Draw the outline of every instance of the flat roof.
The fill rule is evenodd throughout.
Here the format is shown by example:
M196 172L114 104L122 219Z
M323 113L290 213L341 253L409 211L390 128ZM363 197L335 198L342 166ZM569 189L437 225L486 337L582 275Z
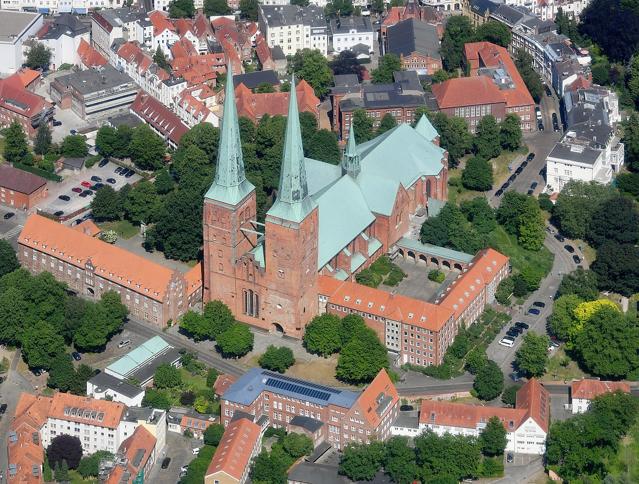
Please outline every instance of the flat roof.
M163 363L173 363L180 358L179 351L171 346L158 335L148 340L108 366L105 370L114 375L119 375L123 378L130 378L135 379L143 383L151 379L157 367Z
M38 13L12 11L8 10L0 10L0 42L12 42L19 36L32 24L39 18L43 16Z
M144 393L144 390L140 387L132 385L129 383L104 372L99 372L88 381L95 386L97 391L101 393L108 389L112 390L125 396L131 398L138 396L140 393Z
M79 92L84 95L105 90L114 88L122 85L131 84L133 90L134 85L133 80L126 74L119 71L108 64L97 69L93 68L80 71L56 78L56 81L64 85L70 86Z

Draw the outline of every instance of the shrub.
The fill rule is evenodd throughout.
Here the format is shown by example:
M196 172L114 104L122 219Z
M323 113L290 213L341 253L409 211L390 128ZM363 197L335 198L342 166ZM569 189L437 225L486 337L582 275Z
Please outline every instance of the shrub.
M444 281L446 276L443 272L436 269L429 271L428 275L428 279L435 282L440 283Z
M495 293L495 298L500 304L505 305L510 305L510 296L513 294L515 286L515 282L512 277L508 277L501 281Z
M373 262L370 267L370 270L379 275L384 276L390 273L394 264L391 263L390 259L386 256L379 257L375 262Z
M358 283L370 287L377 288L382 281L383 277L375 272L369 268L368 268L363 270L356 274L355 278Z
M404 272L398 265L392 264L391 270L386 279L383 283L389 286L395 286L401 282L406 276Z

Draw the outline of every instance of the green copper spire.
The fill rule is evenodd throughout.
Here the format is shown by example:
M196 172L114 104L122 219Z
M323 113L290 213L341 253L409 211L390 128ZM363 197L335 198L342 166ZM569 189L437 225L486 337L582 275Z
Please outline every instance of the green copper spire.
M206 198L235 206L254 190L254 186L246 179L245 175L239 126L234 91L232 68L230 62L227 66L227 73L224 104L215 178L213 183L205 195Z
M302 141L294 75L291 81L287 126L285 135L284 148L277 199L266 215L298 223L301 222L312 210L315 206L315 202L308 196L308 190Z
M354 178L358 176L361 170L359 153L358 155L357 150L355 136L354 124L351 124L351 126L342 162L342 166L343 172Z
M431 123L426 115L422 113L422 115L415 127L416 131L430 141L432 141L440 135L438 133Z

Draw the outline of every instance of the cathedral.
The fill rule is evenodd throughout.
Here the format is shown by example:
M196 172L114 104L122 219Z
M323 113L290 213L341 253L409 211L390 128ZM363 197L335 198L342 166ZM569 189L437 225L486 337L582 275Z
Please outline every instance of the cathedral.
M318 313L318 278L325 275L341 281L352 281L357 273L388 252L409 230L410 217L417 212L427 210L429 201L439 206L447 199L447 154L439 145L438 134L424 115L414 127L402 124L358 146L352 126L341 165L335 165L304 157L296 90L291 88L279 186L276 198L263 223L256 221L256 189L245 177L236 104L230 71L227 78L216 173L214 181L205 195L203 215L203 301L220 300L229 306L238 320L257 327L301 338L306 324Z

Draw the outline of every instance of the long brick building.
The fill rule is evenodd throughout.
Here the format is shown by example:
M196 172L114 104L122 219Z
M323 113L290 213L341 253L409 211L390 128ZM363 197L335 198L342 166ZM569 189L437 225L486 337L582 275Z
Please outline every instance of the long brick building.
M246 179L232 79L227 79L223 119L215 180L205 196L203 214L204 238L203 301L220 300L227 304L238 320L269 330L276 330L300 338L305 326L318 312L318 281L321 274L342 280L353 280L355 274L384 253L409 230L409 216L419 210L427 210L430 200L443 201L447 199L447 153L439 146L437 133L424 116L415 129L406 123L362 145L356 145L352 129L342 164L337 166L304 157L295 89L291 91L278 197L267 213L265 224L257 223L255 187Z
M162 328L166 326L169 320L176 320L200 299L201 283L201 268L199 264L185 274L167 268L140 256L39 215L35 214L29 216L18 239L18 257L22 265L33 273L50 272L58 280L67 284L71 290L82 296L99 299L104 292L112 290L120 294L123 303L135 318Z
M7 163L0 165L0 204L27 210L31 208L46 197L48 193L46 179L31 173L15 168Z
M221 398L221 420L225 427L229 425L236 413L252 415L254 420L266 417L270 426L303 433L310 435L316 445L325 441L340 450L350 443L364 443L374 440L384 440L390 436L392 424L398 414L399 396L386 371L382 369L372 382L361 393L348 390L341 390L282 375L258 368L253 368L231 385Z

